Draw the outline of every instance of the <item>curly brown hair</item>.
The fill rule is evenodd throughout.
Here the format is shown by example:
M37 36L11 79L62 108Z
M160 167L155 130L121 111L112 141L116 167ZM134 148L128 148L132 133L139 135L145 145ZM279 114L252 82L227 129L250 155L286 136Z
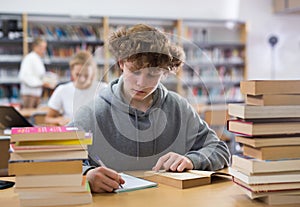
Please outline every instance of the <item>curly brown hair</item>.
M175 72L182 66L184 62L186 57L183 48L177 45L174 45L174 44L170 46L170 52L172 57L171 64L171 71L175 71Z
M115 57L117 61L122 60L133 62L136 66L140 68L147 67L159 67L174 71L181 65L185 56L183 50L176 46L171 44L169 39L164 33L153 27L149 26L145 24L138 24L128 29L124 28L121 28L115 32L113 32L109 38L109 47L110 51Z

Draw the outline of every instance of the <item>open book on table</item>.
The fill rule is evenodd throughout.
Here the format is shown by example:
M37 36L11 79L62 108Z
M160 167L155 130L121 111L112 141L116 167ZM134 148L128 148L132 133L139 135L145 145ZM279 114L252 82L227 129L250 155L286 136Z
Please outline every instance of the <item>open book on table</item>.
M211 171L191 170L187 170L189 171L181 172L176 172L160 171L156 173L152 171L146 172L145 175L145 179L162 184L172 186L177 188L184 189L199 186L209 184L211 183L211 178L214 176L229 176L230 178L230 175L224 171Z

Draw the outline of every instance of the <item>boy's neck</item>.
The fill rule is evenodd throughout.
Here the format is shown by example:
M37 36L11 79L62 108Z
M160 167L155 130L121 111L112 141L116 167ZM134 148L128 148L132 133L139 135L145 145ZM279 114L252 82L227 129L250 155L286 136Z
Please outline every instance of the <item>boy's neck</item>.
M130 103L130 105L131 107L139 110L145 112L150 108L153 102L153 97L152 95L150 96L145 99L141 101L132 100Z
M140 101L135 100L130 97L125 93L123 91L123 98L131 107L139 110L145 112L152 106L153 100L153 94L152 94L146 98Z

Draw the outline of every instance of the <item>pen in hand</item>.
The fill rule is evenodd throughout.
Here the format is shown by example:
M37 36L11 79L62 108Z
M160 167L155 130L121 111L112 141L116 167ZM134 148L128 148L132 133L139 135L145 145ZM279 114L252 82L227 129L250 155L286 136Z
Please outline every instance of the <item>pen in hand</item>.
M107 167L105 165L99 157L97 154L96 157L95 155L96 160L100 166L105 167ZM123 187L120 183L119 186L120 188L124 188Z

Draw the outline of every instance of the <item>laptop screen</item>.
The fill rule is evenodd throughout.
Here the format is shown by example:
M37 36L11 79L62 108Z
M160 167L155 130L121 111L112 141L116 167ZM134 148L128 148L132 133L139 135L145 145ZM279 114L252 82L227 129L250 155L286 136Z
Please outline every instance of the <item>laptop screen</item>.
M33 126L28 120L17 111L14 107L10 106L0 106L0 129L9 129L13 127L29 127Z

